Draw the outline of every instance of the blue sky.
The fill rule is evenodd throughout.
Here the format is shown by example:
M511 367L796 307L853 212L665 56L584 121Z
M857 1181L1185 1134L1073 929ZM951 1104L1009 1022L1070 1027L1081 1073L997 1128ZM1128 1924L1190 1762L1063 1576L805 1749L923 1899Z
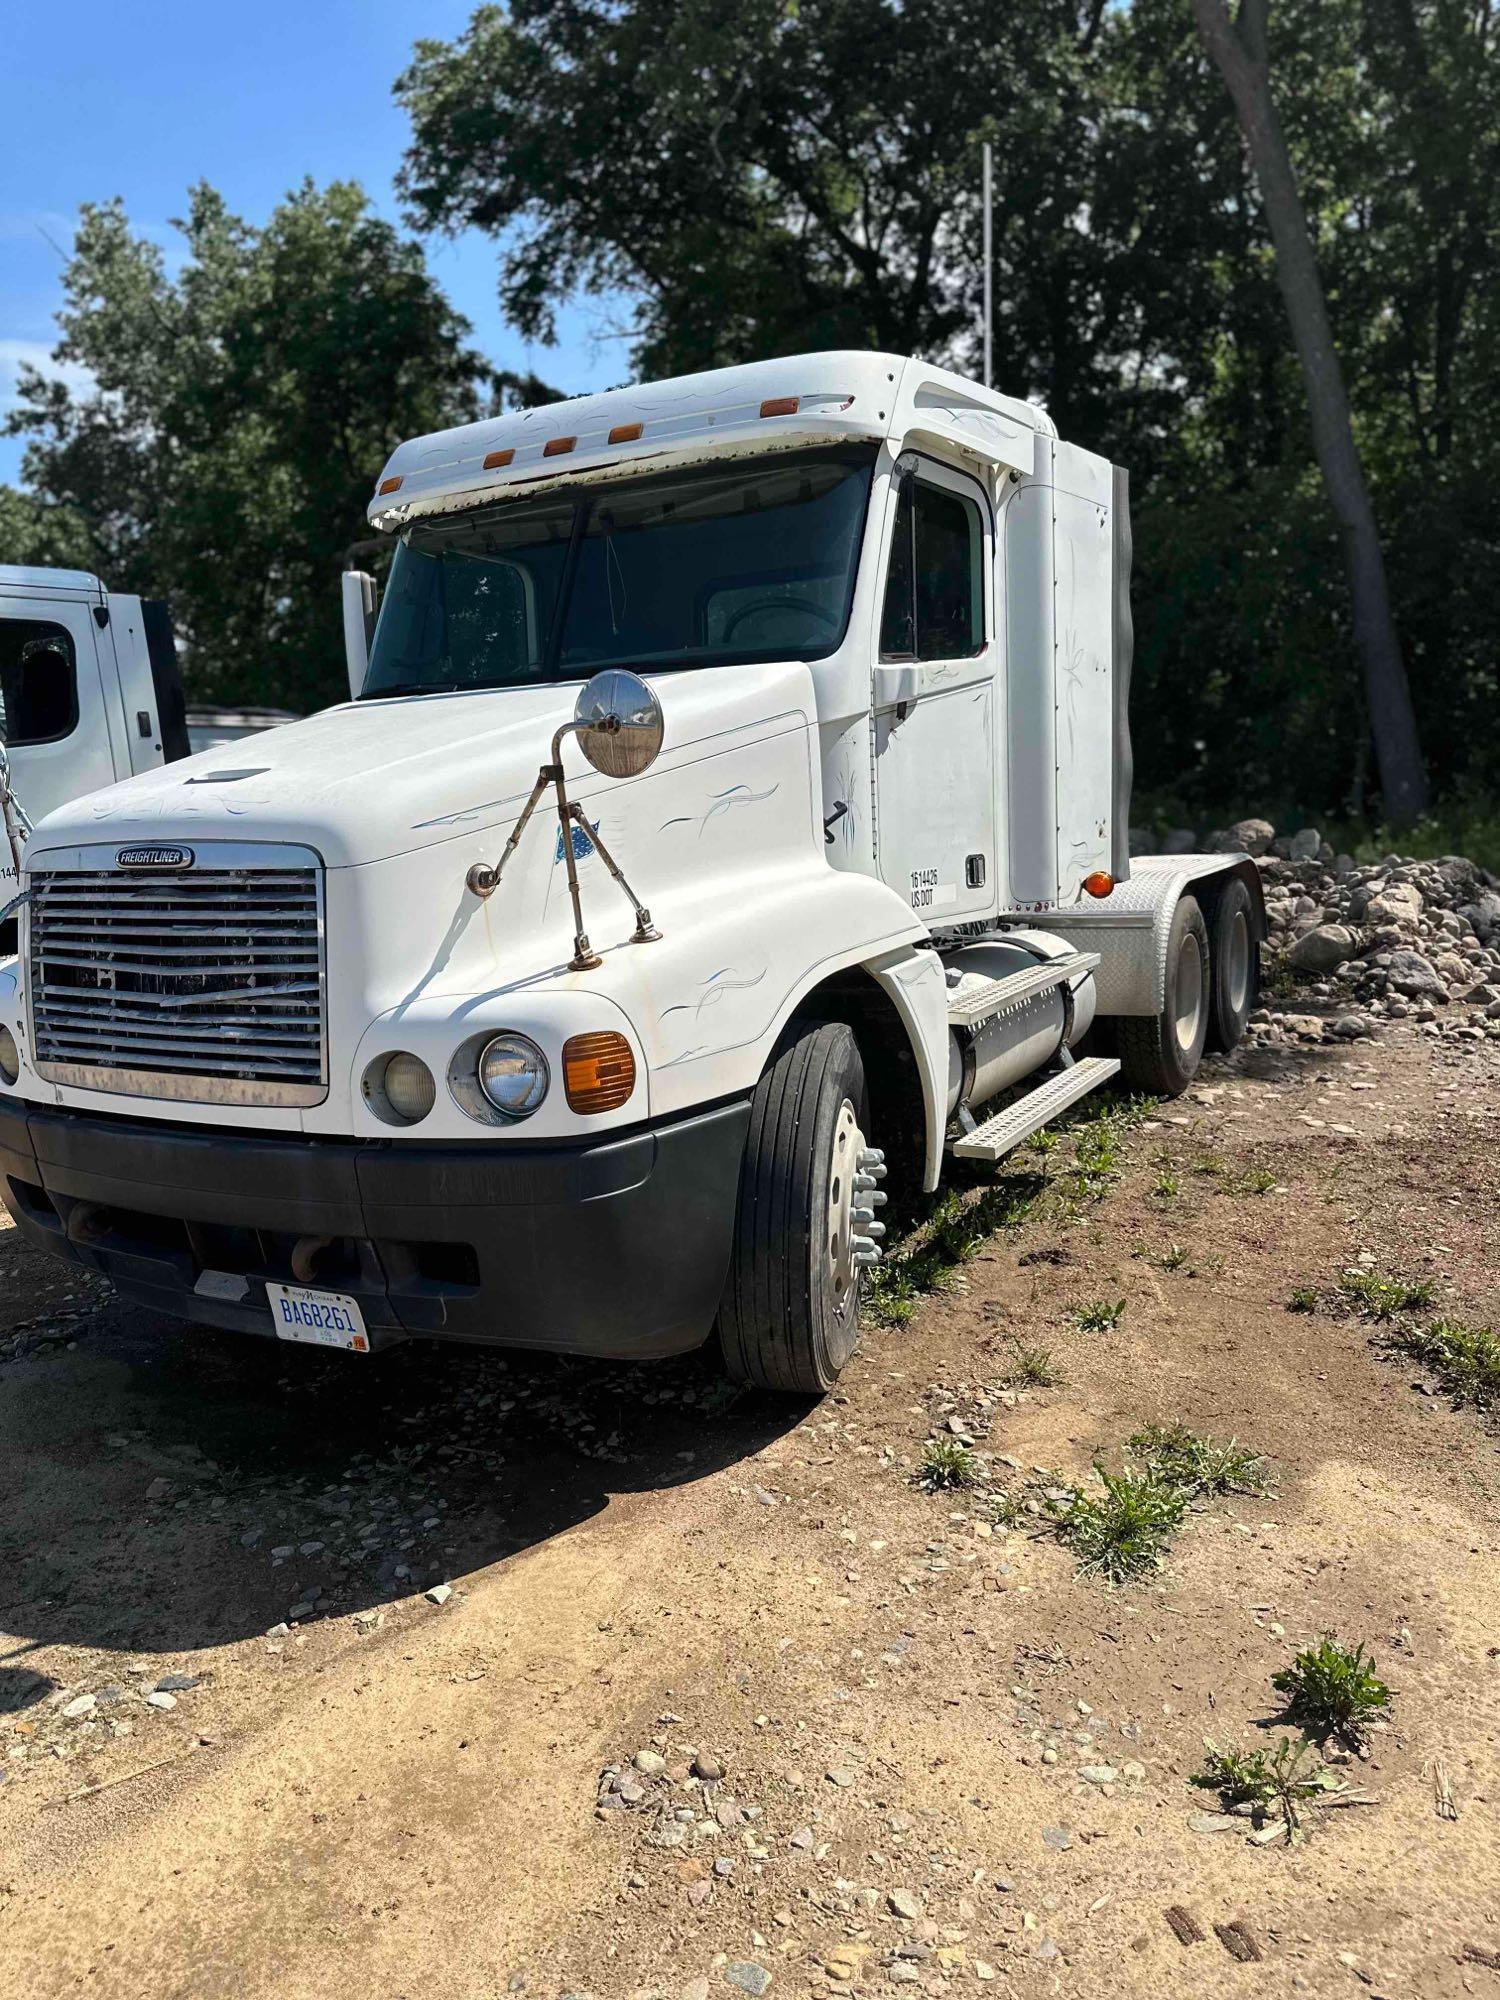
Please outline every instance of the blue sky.
M78 0L60 10L22 0L6 22L5 135L0 141L0 409L10 403L17 361L42 358L54 342L61 261L80 202L120 195L135 226L166 244L191 182L206 178L247 218L258 222L301 177L358 179L384 214L397 217L392 181L408 135L390 88L418 35L450 39L465 26L472 0L423 0L416 7L387 0L258 0L251 6L204 5L204 0L158 0L149 7ZM459 310L474 324L474 343L492 359L536 371L570 392L614 383L629 373L618 308L578 302L564 315L558 349L529 349L502 322L495 299L495 246L478 237L428 240L429 266ZM0 438L0 481L17 478L23 442Z

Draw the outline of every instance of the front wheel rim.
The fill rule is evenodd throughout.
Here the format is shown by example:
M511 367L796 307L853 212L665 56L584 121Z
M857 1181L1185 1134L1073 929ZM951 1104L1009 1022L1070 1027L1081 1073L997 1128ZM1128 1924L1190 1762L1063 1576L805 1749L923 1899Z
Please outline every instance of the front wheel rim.
M835 1313L841 1317L847 1315L857 1291L859 1271L854 1262L855 1236L854 1220L856 1171L865 1144L852 1102L847 1097L841 1102L836 1119L831 1150L825 1243L829 1280Z

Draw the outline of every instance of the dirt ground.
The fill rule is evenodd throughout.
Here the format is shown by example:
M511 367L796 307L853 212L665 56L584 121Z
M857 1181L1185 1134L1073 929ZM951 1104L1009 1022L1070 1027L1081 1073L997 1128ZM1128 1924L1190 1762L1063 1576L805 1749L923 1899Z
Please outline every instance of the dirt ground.
M1067 1200L1072 1136L1003 1178L1049 1177L1027 1221L994 1233L905 1327L873 1329L841 1392L813 1410L730 1396L708 1360L630 1370L416 1346L373 1360L293 1351L158 1321L0 1236L0 1994L159 2000L364 1995L390 2000L726 1995L969 1989L1029 1995L1500 1994L1500 1488L1493 1428L1384 1353L1358 1318L1287 1310L1293 1287L1326 1287L1363 1252L1375 1270L1434 1279L1443 1313L1495 1325L1500 1050L1447 1047L1404 1028L1379 1045L1240 1052L1127 1137L1120 1172L1096 1199ZM1237 1437L1275 1460L1270 1497L1218 1499L1188 1517L1159 1576L1110 1593L1030 1518L1005 1531L966 1492L927 1494L912 1479L929 1436L958 1419L1001 1485L1083 1474L1149 1419ZM1368 1642L1394 1701L1367 1760L1342 1771L1376 1803L1316 1813L1296 1850L1201 1827L1215 1800L1187 1784L1204 1742L1275 1742L1270 1675L1324 1630ZM1052 1350L1063 1386L1005 1390L1017 1340ZM600 1807L601 1772L646 1751L627 1804ZM1091 1299L1126 1301L1113 1329L1085 1335L1068 1314ZM1213 1928L1239 1922L1262 1957L1242 1963ZM1182 1905L1203 1937L1183 1944L1163 1913ZM1435 1812L1434 1766L1447 1778L1458 1818Z

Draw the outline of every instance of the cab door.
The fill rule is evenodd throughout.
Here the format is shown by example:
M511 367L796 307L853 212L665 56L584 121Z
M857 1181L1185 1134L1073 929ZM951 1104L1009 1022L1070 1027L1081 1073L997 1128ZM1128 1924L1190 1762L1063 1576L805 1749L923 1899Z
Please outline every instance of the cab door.
M51 597L23 598L0 596L0 737L9 752L16 792L33 823L66 802L116 781L106 690L94 622L88 603Z
M962 473L913 454L902 456L890 496L885 582L874 679L876 842L880 877L937 929L987 915L997 907L996 796L996 648L992 599L993 525L984 488Z

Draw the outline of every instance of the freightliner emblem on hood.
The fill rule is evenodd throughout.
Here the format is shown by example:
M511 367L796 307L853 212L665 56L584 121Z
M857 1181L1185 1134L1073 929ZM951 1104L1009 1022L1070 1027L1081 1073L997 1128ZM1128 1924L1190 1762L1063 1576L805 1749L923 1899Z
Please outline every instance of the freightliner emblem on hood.
M145 868L184 869L193 866L195 857L192 849L175 846L135 846L118 849L116 857L116 866L123 869Z

